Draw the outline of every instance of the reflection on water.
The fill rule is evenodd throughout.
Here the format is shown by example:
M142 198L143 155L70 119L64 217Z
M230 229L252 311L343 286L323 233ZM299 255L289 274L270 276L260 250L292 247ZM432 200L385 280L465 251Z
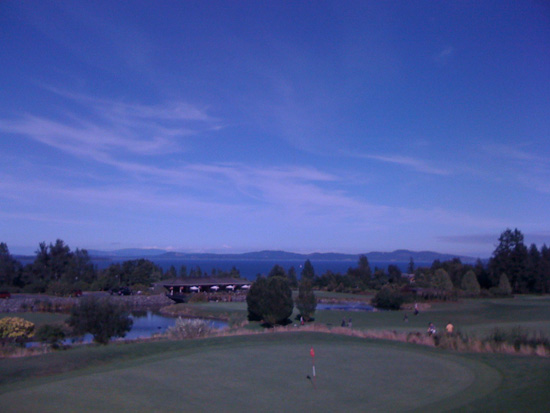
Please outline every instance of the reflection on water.
M177 318L167 317L154 313L151 311L142 311L138 312L132 313L133 325L131 330L126 335L123 339L131 340L141 338L149 338L156 334L165 333L168 328L174 326ZM93 341L93 337L90 333L77 338L69 338L64 341L64 343L69 345L73 343L89 343ZM227 322L216 320L207 320L214 329L221 329L228 326ZM39 344L36 342L26 343L28 348Z

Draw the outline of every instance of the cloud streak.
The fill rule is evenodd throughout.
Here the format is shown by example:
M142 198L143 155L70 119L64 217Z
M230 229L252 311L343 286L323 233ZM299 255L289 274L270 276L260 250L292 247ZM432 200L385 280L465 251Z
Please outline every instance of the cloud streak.
M349 156L364 159L379 161L380 162L392 164L404 167L419 172L432 175L447 176L452 174L452 170L436 167L420 159L411 157L407 157L395 154L391 155L367 154L358 154L347 151L343 153Z

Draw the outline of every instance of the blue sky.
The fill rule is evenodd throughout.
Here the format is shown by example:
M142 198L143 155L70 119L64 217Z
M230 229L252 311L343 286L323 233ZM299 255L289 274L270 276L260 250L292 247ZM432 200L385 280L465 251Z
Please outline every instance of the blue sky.
M105 249L157 247L182 251L241 252L272 248L298 252L330 251L356 253L399 249L426 250L487 257L493 251L500 233L516 226L525 234L527 243L550 244L550 6L541 1L416 1L352 2L238 1L26 2L7 0L0 2L0 238L13 253L34 251L40 242L62 239L72 248Z

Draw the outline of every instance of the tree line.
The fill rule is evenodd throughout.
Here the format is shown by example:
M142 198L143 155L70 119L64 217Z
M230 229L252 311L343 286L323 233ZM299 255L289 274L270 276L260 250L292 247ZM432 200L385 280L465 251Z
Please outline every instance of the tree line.
M413 285L418 289L423 289L434 294L456 292L473 296L481 294L506 295L514 293L529 294L543 294L550 293L550 249L544 244L540 249L533 243L528 248L524 243L524 235L517 229L506 229L498 239L498 244L489 260L483 261L479 259L473 264L464 263L458 258L444 261L436 260L428 267L416 267L411 257L405 275L397 265L390 265L386 268L371 267L367 257L361 254L356 267L350 267L344 274L327 271L321 275L316 274L310 259L306 261L301 272L301 279L308 279L312 284L314 289L338 292L357 293L379 290L386 286L401 287ZM298 277L293 266L286 272L281 266L275 265L267 277L278 275L285 278L292 288L298 288Z
M7 244L0 241L0 289L15 292L38 293L47 293L55 295L69 295L78 290L104 291L128 288L135 290L147 290L153 283L166 279L178 277L205 277L209 276L239 278L240 274L236 267L228 271L213 269L210 274L205 273L198 267L189 270L183 265L178 273L173 265L166 271L151 261L146 259L129 260L119 263L113 263L106 268L99 270L93 263L86 249L77 249L73 251L61 239L48 245L44 242L40 243L33 262L24 265L10 254Z
M349 268L344 274L327 271L321 275L317 275L310 260L305 262L299 277L294 266L287 271L281 265L274 265L267 277L283 277L292 289L298 288L299 278L309 280L314 289L331 291L357 293L379 290L388 285L396 287L409 285L412 277L415 287L438 292L458 291L471 295L485 294L528 293L544 294L550 292L550 249L544 244L540 249L534 244L527 247L524 242L524 235L517 229L506 229L498 239L498 244L489 260L485 262L480 260L473 264L462 263L459 258L441 262L436 259L430 267L416 267L411 257L405 277L397 265L391 265L386 268L372 268L366 256L360 256L357 265ZM209 275L197 267L189 269L183 265L178 271L172 266L166 271L147 259L130 260L120 263L114 263L100 271L92 263L87 251L83 249L72 250L59 238L54 244L40 243L33 262L24 266L10 254L6 243L0 243L0 288L4 290L38 293L69 294L73 289L105 290L127 287L145 288L155 282L176 277L191 278L210 276L240 278L239 272L234 266L229 272L213 269Z

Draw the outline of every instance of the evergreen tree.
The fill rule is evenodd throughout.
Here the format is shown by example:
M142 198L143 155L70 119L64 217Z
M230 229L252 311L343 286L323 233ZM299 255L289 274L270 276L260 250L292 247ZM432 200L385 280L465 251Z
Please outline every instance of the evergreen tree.
M315 272L314 268L309 259L307 259L304 264L303 268L301 272L301 279L308 279L313 282L315 276Z
M8 287L15 286L22 270L21 265L10 253L7 244L2 242L0 245L0 285L4 287Z
M489 264L490 273L493 281L494 286L502 273L506 273L509 278L509 282L512 287L512 291L521 293L527 292L528 286L526 275L526 271L528 258L528 252L524 242L524 236L518 229L513 230L508 229L503 232L499 238L499 243L494 252Z
M300 281L298 296L295 301L296 306L305 321L309 321L315 313L317 302L312 286L312 282L307 278Z
M432 279L432 286L436 289L445 292L451 292L453 289L453 284L447 272L444 269L440 268L436 270L434 275Z
M249 320L262 320L270 325L281 324L285 323L292 313L294 305L292 297L292 292L286 277L272 275L267 278L259 276L251 287L247 295L248 314Z
M285 269L281 266L277 264L273 266L268 275L268 278L275 277L281 277L286 278L287 276Z
M502 273L499 279L499 283L497 289L498 294L501 295L507 296L511 295L513 291L509 281L508 276L504 273Z
M467 294L475 296L479 295L481 290L479 282L478 282L476 274L473 270L469 270L462 279L461 287Z
M298 281L295 268L292 266L289 270L287 274L287 279L289 284L291 288L295 288L298 287Z
M414 261L412 256L411 255L410 260L407 269L408 274L414 274L415 270L415 266Z

